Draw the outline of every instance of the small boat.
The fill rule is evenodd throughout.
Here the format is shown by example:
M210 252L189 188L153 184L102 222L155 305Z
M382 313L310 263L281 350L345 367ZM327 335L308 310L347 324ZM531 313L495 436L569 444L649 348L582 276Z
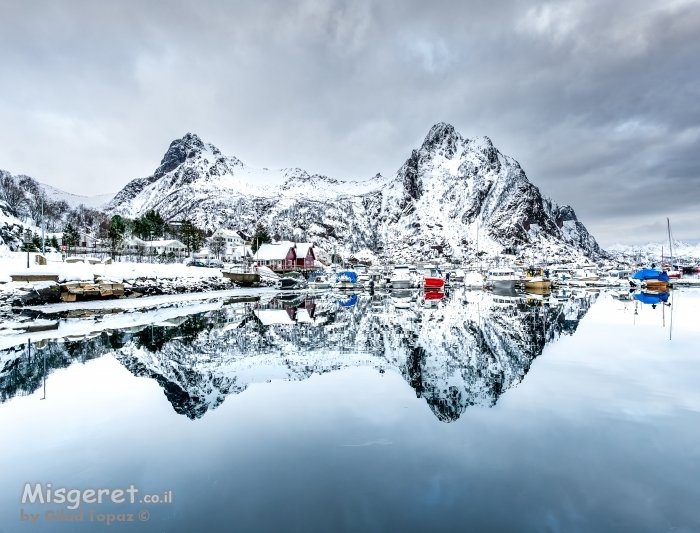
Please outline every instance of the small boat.
M615 286L628 285L628 278L634 273L630 270L609 270L601 277L600 281L605 284L611 286Z
M445 294L444 292L436 290L430 290L425 292L424 297L425 300L441 300L444 298Z
M669 292L649 292L643 291L641 292L636 292L633 294L633 298L645 304L650 304L653 306L666 303L669 297Z
M522 280L524 288L526 289L542 291L547 291L551 289L551 282L548 278L544 276L544 272L540 269L535 269L529 268L526 275Z
M550 269L550 278L554 280L559 282L564 281L569 281L573 279L573 274L571 269L567 267L563 266L555 266Z
M514 289L520 280L513 269L509 268L495 268L488 271L486 281L489 286L500 289Z
M387 276L378 270L370 270L368 273L369 282L367 283L370 288L376 289L388 287L387 286L389 282Z
M669 285L669 278L666 272L654 269L643 269L634 273L629 280L630 284L635 287L644 287L655 290L667 290Z
M484 284L484 278L481 273L477 272L470 272L463 276L463 282L465 287L472 288L482 288Z
M523 280L523 285L526 290L536 290L549 291L551 288L551 281L543 276L534 276L536 277L527 278Z
M445 283L442 273L440 269L436 267L432 267L425 270L423 278L423 285L425 289L441 289L444 287Z
M682 269L676 266L668 265L664 265L663 269L667 274L669 278L674 279L680 279L682 276Z
M338 300L337 303L339 307L349 308L355 306L357 302L358 298L357 294L352 294L349 298L342 300Z
M402 289L397 290L392 290L391 296L391 300L393 304L396 309L409 309L412 305L414 294L410 290Z
M396 265L392 273L390 280L390 285L392 289L409 289L414 287L414 280L412 276L408 265Z
M456 269L451 277L451 280L453 280L456 282L463 282L465 279L465 271L462 269ZM483 284L483 280L482 278L482 282Z
M584 282L593 281L598 281L600 278L600 276L594 272L586 269L574 269L572 272L572 276L573 280L578 281Z
M279 280L279 288L283 290L295 290L304 289L308 288L308 284L301 274L297 272L292 272L283 275Z
M344 270L340 271L336 274L336 279L334 285L335 288L341 290L351 290L356 289L362 287L358 282L358 278L356 272L349 270Z
M439 303L444 297L445 293L440 290L426 290L420 303L423 307L428 309L433 308L437 308Z
M326 289L330 288L331 284L327 277L322 271L317 271L312 273L308 276L307 280L309 287L313 289Z

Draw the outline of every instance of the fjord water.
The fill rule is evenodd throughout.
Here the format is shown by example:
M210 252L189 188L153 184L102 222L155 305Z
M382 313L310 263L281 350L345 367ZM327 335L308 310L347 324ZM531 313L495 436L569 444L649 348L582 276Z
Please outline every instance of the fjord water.
M700 389L700 291L674 291L670 307L617 299L612 293L579 291L543 301L457 289L436 302L417 293L273 298L244 303L225 302L64 320L78 335L59 337L50 332L35 333L29 360L25 344L4 347L0 377L0 473L0 531L389 531L696 531L700 529ZM45 511L65 509L66 505L20 503L25 482L80 489L138 487L140 495L173 492L172 504L82 504L84 522L46 522ZM89 522L88 511L134 514L135 523ZM22 512L40 515L34 527L20 520ZM45 355L48 371L44 398L43 367ZM148 510L149 521L138 520L142 510Z

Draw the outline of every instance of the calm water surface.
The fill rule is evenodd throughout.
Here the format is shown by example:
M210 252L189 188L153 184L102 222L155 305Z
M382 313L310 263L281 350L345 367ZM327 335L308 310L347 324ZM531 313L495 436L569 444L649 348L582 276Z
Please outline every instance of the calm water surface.
M667 304L624 299L614 292L571 292L547 299L456 290L435 301L419 293L295 296L267 294L246 301L190 302L143 311L41 317L0 334L0 531L131 531L154 532L233 531L476 531L591 532L700 531L700 290L675 290ZM134 504L84 503L71 512L64 503L21 503L25 483L82 490L138 488ZM83 522L47 521L47 512L83 513ZM172 503L142 503L144 495L172 493ZM133 515L134 523L97 521L111 514ZM34 526L21 515L38 515Z

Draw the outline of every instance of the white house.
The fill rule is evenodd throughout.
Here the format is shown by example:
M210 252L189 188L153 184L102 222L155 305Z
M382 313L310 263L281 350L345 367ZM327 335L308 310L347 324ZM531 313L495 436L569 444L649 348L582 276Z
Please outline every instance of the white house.
M211 239L218 237L223 237L226 241L226 247L222 258L225 260L239 260L247 255L245 246L245 241L237 231L220 228L212 234Z
M154 249L158 254L169 253L173 253L177 255L186 252L186 246L178 240L174 239L158 240L149 241L141 239L135 236L131 236L123 240L123 246L125 251L130 254L136 254L140 251L147 254L152 254Z

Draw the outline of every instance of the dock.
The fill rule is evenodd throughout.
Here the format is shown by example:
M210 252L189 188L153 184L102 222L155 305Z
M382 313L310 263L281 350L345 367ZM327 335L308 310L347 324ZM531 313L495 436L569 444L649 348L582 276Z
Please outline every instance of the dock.
M224 271L223 274L224 277L231 280L240 286L245 287L251 287L255 286L260 283L260 275L255 273L242 273L228 272Z

